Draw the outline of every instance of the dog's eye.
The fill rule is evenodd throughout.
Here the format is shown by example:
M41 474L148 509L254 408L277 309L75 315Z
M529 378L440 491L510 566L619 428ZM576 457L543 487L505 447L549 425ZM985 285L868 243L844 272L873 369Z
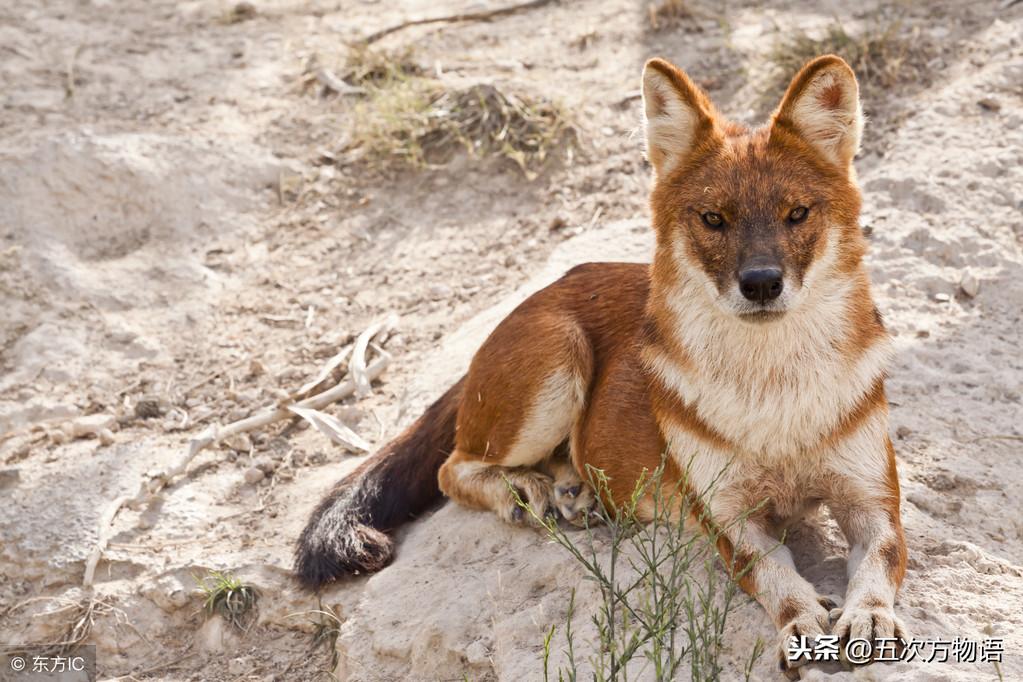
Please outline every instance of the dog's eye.
M720 229L724 224L724 220L720 213L712 212L706 212L701 215L701 217L705 225L713 229Z
M808 207L800 206L791 210L788 217L789 224L797 224L803 222L808 215Z

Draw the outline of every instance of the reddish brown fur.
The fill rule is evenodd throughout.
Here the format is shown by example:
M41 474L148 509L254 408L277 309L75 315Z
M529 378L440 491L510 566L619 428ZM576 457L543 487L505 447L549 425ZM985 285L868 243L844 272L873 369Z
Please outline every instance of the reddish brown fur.
M693 154L690 162L675 171L663 182L658 184L650 198L660 245L665 246L676 230L684 231L692 253L720 288L733 280L737 265L760 252L780 259L799 282L810 263L820 255L825 218L846 226L859 211L859 194L849 180L833 167L819 160L799 140L768 128L752 131L736 127L721 146L704 146ZM708 230L701 220L701 214L708 211L720 212L731 230ZM811 209L806 221L790 229L784 224L789 212L799 205ZM844 240L858 246L853 251L862 255L862 237L857 230L842 236ZM667 279L673 274L657 272Z
M900 503L900 489L894 448L890 440L887 440L887 449L888 467L886 479L888 488L888 495L885 501L886 511L891 525L895 532L895 537L891 542L886 544L884 552L888 569L888 574L891 581L896 587L901 586L906 571L907 557L907 552L899 507Z
M803 605L793 598L787 598L782 601L778 616L779 623L782 624L787 623L795 618L803 609Z
M878 379L872 389L866 393L853 410L848 413L835 429L822 440L821 448L826 449L835 445L858 430L865 420L878 410L887 410L888 404L884 389L883 379Z
M840 84L835 83L822 92L820 99L822 105L830 109L838 108L843 98L843 90Z

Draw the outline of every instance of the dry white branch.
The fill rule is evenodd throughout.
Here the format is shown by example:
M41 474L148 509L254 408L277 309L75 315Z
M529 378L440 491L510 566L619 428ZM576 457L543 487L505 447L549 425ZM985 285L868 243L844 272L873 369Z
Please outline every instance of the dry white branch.
M365 94L365 88L358 86L354 86L347 83L330 70L325 68L319 68L315 75L318 82L329 90L336 92L342 95L350 95Z
M292 396L297 399L305 396L329 378L336 368L340 366L348 357L351 353L353 349L353 344L348 344L340 351L328 360L321 369L317 376L299 388Z
M350 449L354 449L368 452L371 448L370 444L351 429L342 423L334 416L324 412L309 408L305 408L294 405L290 405L288 409L305 420L315 428L336 443Z
M87 560L83 583L84 587L90 587L93 583L95 570L109 541L113 528L113 521L120 508L128 503L131 498L125 495L117 498L111 503L101 516L99 521L97 541Z
M357 397L366 397L371 391L371 381L367 373L366 356L369 345L377 336L389 333L397 325L397 318L393 314L370 325L356 340L349 367L352 376L355 382Z
M190 441L186 453L171 467L145 476L134 496L123 495L114 500L100 517L96 543L86 562L83 585L89 588L93 583L96 568L110 539L113 521L122 507L140 505L148 501L178 476L184 473L191 462L200 451L233 436L265 426L295 416L294 407L317 410L358 392L354 377L341 382L334 387L292 405L279 406L223 427L212 425ZM367 382L374 380L380 376L391 360L391 355L384 353L365 368L364 378ZM366 342L381 331L381 326L370 334ZM390 323L394 318L389 318L380 325Z

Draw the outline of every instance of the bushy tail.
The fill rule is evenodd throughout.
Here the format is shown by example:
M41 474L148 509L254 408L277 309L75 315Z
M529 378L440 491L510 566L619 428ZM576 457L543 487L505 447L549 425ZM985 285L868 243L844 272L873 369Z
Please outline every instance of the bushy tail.
M437 475L440 467L454 448L456 416L463 389L464 379L453 386L414 423L337 484L314 510L297 543L295 569L298 580L308 589L318 589L324 584L343 576L378 571L390 562L393 552L393 544L387 533L427 508L440 497Z

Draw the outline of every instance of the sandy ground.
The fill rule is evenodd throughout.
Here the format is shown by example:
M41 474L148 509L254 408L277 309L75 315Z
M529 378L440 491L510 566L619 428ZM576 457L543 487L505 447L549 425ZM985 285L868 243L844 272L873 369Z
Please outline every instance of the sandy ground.
M873 244L870 262L877 296L900 349L889 379L910 559L897 609L917 638L1005 637L1005 679L1023 679L1023 410L1023 3L877 3L733 2L667 30L651 31L643 4L616 0L565 2L487 23L422 27L393 34L384 46L414 45L417 59L452 84L489 82L558 99L574 114L579 151L529 183L509 164L457 158L444 169L379 175L358 165L323 161L344 146L349 101L305 87L310 63L340 64L348 41L406 18L501 5L496 2L267 1L233 22L230 3L126 0L10 0L0 7L0 574L0 643L56 642L68 624L67 604L101 600L91 633L103 678L225 680L309 679L331 665L329 651L310 648L314 598L295 590L289 579L292 544L319 495L359 461L301 423L269 427L239 448L209 449L153 506L121 512L92 593L80 587L99 516L111 499L134 490L145 473L174 461L205 425L247 417L314 376L322 363L375 319L395 312L400 328L386 343L394 361L370 397L332 409L374 445L394 434L458 375L485 334L516 302L576 262L646 259L651 249L644 201L649 182L636 135L638 73L644 58L661 54L685 67L732 117L751 120L771 47L795 28L819 30L836 16L853 29L895 19L931 50L924 76L865 103L874 120L858 165ZM532 530L505 527L492 516L446 505L402 532L396 563L378 575L328 589L322 601L342 615L337 673L341 679L538 679L542 634L565 617L569 591L583 576L571 559ZM205 622L193 578L211 569L230 570L260 590L259 620L245 636ZM845 546L833 523L824 517L795 534L796 562L824 593L843 592ZM774 629L758 605L744 599L728 625L725 679L733 679L757 637L773 641ZM995 679L991 665L890 664L835 677L898 680ZM64 435L72 424L109 427L113 442ZM581 590L575 618L584 637L594 594ZM767 655L754 670L754 679L778 678Z

